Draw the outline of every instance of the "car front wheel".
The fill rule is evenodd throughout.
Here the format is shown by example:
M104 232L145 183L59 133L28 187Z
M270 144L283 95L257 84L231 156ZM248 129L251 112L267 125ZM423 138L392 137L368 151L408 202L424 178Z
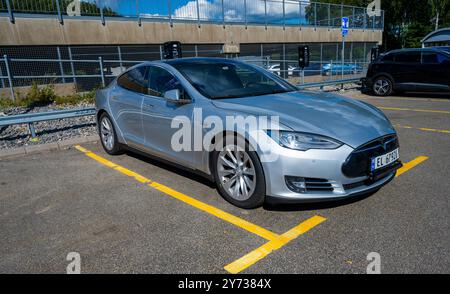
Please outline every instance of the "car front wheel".
M265 197L265 181L262 166L256 153L252 151L243 150L234 145L227 145L220 151L215 151L213 155L213 162L215 165L214 171L216 184L219 192L226 200L235 205L242 208L249 209L255 208L263 205Z
M393 84L391 80L389 78L385 77L379 77L377 78L376 78L373 84L373 91L375 95L380 96L388 96L392 94L393 90Z

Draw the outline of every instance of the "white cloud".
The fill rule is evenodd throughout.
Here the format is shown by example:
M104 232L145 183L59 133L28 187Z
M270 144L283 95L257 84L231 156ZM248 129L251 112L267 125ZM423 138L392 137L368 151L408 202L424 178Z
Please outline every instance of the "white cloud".
M207 20L217 20L222 19L222 4L221 0L198 0L199 6L199 11L200 19ZM230 1L224 0L224 15L226 21L243 21L245 18L245 10L243 5L244 1ZM193 0L174 10L173 18L186 19L197 19L197 4L195 0ZM258 18L260 22L264 21L265 9L263 0L247 0L247 7L246 12L249 19L254 18ZM268 18L281 18L283 14L282 0L277 1L267 1L267 14ZM298 1L285 1L285 13L286 17L298 17L300 8ZM308 4L309 0L302 1L302 15L304 15L305 6Z

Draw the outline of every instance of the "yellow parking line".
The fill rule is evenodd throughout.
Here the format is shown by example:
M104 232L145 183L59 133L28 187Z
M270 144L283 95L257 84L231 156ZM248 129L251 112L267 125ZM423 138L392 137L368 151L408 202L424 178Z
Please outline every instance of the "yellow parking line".
M411 169L423 162L429 159L429 157L425 156L419 156L413 160L404 164L403 167L397 170L396 177L397 177Z
M260 247L254 250L224 267L224 269L230 273L236 274L254 264L268 255L275 250L279 249L286 244L301 235L305 233L326 220L327 219L320 216L313 216L292 229L281 235L278 239L269 241Z
M89 157L104 165L151 187L163 193L179 200L196 208L228 222L234 225L270 241L224 267L225 270L231 273L238 273L259 261L274 251L279 249L299 236L305 233L326 220L326 218L317 215L310 218L283 234L279 235L259 226L212 206L170 188L164 185L151 180L139 174L112 162L86 149L78 145L75 148ZM420 156L415 159L405 164L402 168L397 171L397 177L429 158L425 156Z
M443 130L428 128L417 128L409 126L397 125L394 124L395 127L403 128L408 129L414 129L423 131L432 132L443 133L450 134L450 130Z
M450 114L450 111L440 110L429 110L419 109L405 108L387 107L377 107L383 110L387 110L404 111L422 112L433 113L437 113Z
M146 184L151 187L161 192L184 202L185 203L228 222L234 225L259 236L267 240L274 240L280 238L280 235L279 235L259 226L212 206L195 199L159 183L153 181L141 175L112 162L78 145L75 148L96 161L121 173L131 177L142 183Z
M186 203L194 207L217 217L237 226L261 237L267 240L271 240L275 239L280 236L266 229L242 219L217 208L213 206L206 204L202 202L172 189L156 182L153 182L148 185L162 192Z

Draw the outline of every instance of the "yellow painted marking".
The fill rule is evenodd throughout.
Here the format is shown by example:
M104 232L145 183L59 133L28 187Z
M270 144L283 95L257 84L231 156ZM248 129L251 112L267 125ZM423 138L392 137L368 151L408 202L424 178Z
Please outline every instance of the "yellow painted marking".
M450 114L450 111L440 110L431 110L417 109L405 108L387 107L377 107L383 110L387 110L404 111L422 112L433 113L437 113Z
M428 157L424 156L420 156L407 163L403 164L403 167L397 170L396 177L397 177L411 169L425 161L429 159Z
M398 125L394 124L395 127L403 128L408 129L414 129L423 131L432 132L443 133L450 134L450 130L444 130L429 128L415 128L410 126Z
M279 235L259 226L238 217L188 196L159 183L153 181L141 175L114 163L78 145L74 147L96 161L119 172L135 179L140 182L145 184L161 192L184 202L185 203L228 222L232 224L268 240L272 240L280 238Z
M280 236L268 230L247 221L228 213L213 206L206 204L202 202L170 188L156 182L151 182L149 186L188 204L194 207L217 217L248 231L268 240L273 240Z
M433 132L445 133L450 134L450 130L442 130L427 128L418 128L419 130Z
M309 219L303 222L297 226L283 234L277 239L269 241L260 247L254 250L233 262L225 266L224 269L229 272L235 274L240 272L245 269L254 264L268 255L275 250L279 249L286 244L301 235L305 233L326 220L326 218L319 216L314 216Z

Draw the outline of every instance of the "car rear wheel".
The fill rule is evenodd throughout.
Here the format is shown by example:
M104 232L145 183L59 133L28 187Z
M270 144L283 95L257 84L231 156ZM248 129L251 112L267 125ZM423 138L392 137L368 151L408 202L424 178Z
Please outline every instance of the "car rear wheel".
M393 85L392 81L388 78L383 76L381 77L376 78L373 84L373 91L375 95L380 96L388 96L392 94L393 90Z
M123 151L118 141L114 126L110 118L106 112L101 114L99 121L99 132L102 145L104 149L108 154L113 155L121 154Z
M247 209L255 208L263 205L265 198L265 181L262 167L256 152L245 150L233 144L224 146L221 151L214 151L213 157L214 169L214 175L218 191L229 202L239 207Z

